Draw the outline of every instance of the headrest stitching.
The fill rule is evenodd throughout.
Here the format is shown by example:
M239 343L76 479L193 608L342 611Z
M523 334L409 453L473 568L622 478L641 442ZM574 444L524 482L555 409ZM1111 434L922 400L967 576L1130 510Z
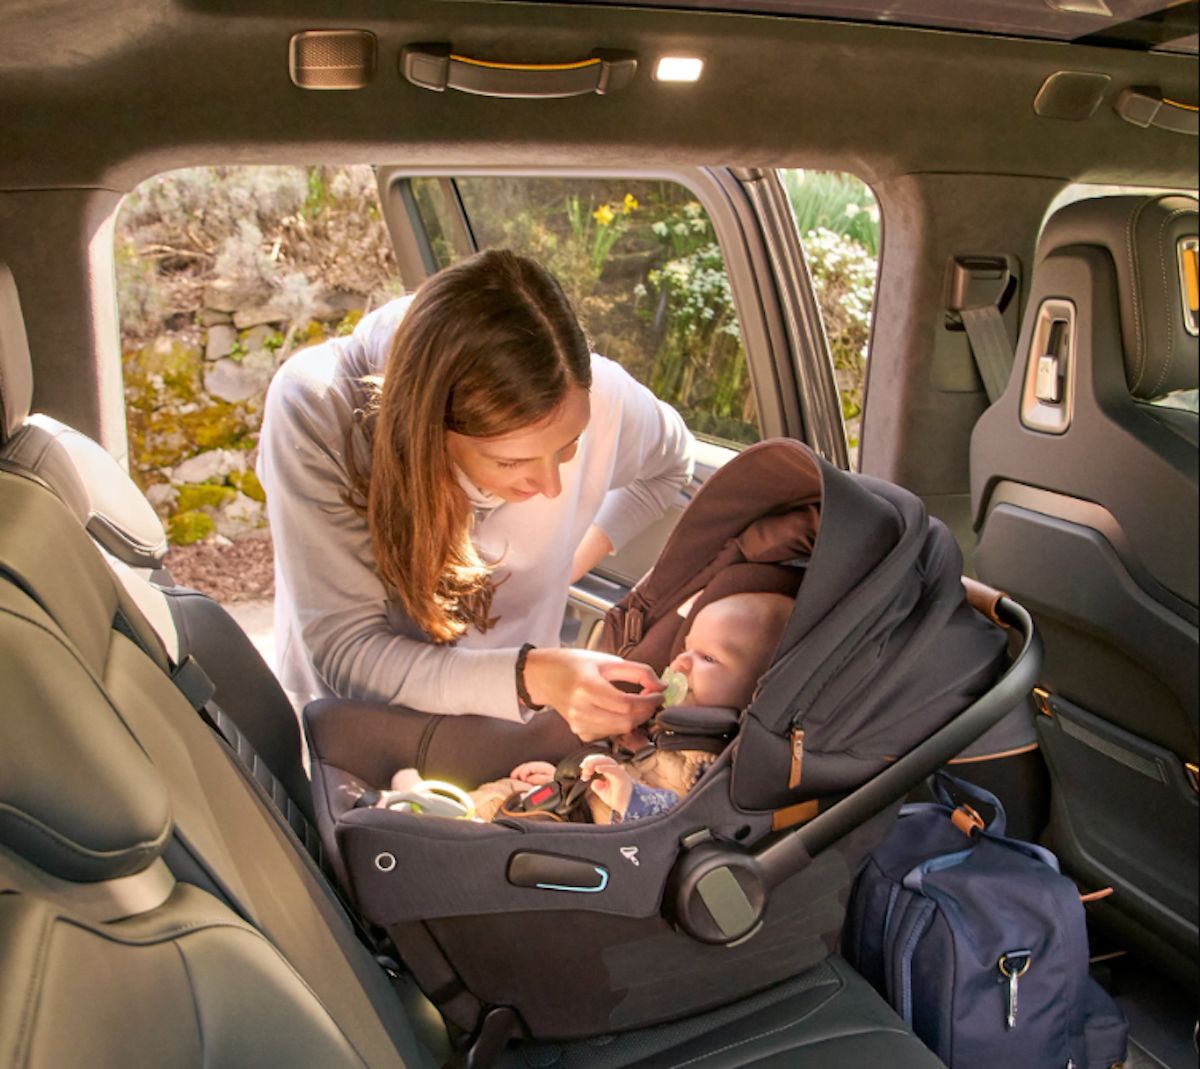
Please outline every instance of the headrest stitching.
M1173 347L1174 343L1173 326L1173 315L1169 280L1168 275L1166 250L1163 246L1163 238L1168 225L1181 215L1188 214L1182 209L1176 209L1163 219L1159 232L1160 260L1163 281L1164 303L1167 313L1167 339L1166 356L1151 396L1158 396L1163 384L1166 380L1174 359Z

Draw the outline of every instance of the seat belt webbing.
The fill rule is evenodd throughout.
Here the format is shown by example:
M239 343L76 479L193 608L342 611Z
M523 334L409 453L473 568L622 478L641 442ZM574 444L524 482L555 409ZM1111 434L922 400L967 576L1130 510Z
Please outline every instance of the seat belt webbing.
M1003 393L1008 383L1014 359L1014 352L999 308L994 305L962 309L960 316L968 337L970 348L985 389L989 404L993 404Z

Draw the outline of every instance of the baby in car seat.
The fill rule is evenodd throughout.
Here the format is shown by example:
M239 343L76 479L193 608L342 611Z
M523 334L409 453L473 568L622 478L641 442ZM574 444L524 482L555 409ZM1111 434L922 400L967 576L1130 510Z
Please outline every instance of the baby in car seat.
M678 705L730 708L739 712L750 702L760 677L769 665L794 604L794 599L781 593L736 593L709 603L698 611L685 638L683 651L671 662L670 670L686 679L687 691ZM641 819L669 810L688 792L716 755L696 750L649 750L650 738L639 730L613 740L621 748L640 756L624 764L608 753L589 754L580 761L580 779L590 784L585 798L594 823L616 823ZM514 768L510 776L484 785L469 793L478 819L490 821L513 794L529 794L555 779L556 766L544 761L529 761ZM410 790L421 779L415 769L402 769L392 778L392 791Z

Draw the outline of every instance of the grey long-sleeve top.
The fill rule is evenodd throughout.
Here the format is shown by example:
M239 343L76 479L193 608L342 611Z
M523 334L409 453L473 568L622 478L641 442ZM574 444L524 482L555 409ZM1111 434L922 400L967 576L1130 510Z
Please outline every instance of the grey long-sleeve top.
M575 457L561 468L562 493L509 504L477 498L474 538L487 559L500 560L493 610L501 619L486 635L471 631L452 647L430 644L376 573L366 520L343 501L349 478L344 455L355 414L370 396L362 377L383 374L392 337L409 301L401 298L365 317L350 337L332 340L296 354L279 370L268 392L258 462L276 551L276 660L280 680L296 704L324 695L371 699L442 713L476 713L518 720L524 715L515 693L514 664L520 644L557 645L574 552L590 524L597 523L617 548L663 513L690 476L693 441L681 418L613 362L592 354L591 418ZM369 465L369 447L355 429L356 460Z

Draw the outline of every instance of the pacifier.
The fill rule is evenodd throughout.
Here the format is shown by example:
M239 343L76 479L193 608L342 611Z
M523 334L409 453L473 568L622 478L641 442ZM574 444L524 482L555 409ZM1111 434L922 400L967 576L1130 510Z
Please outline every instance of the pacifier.
M660 677L665 689L662 695L662 706L666 708L681 704L685 700L688 689L688 681L685 674L667 667Z

